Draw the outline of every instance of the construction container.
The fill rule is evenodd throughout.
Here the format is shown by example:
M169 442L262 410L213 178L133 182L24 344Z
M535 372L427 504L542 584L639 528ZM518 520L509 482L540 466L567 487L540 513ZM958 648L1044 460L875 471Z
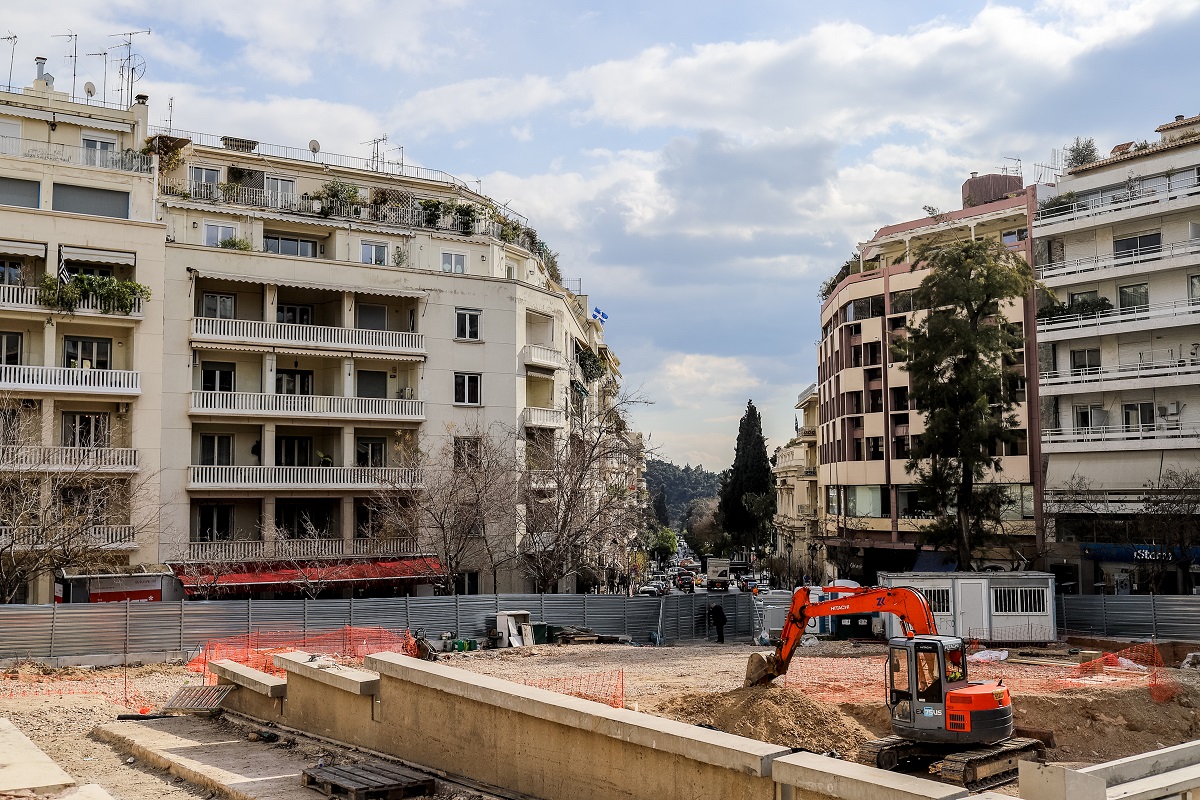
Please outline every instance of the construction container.
M879 573L879 584L890 587L907 586L921 591L929 602L939 633L982 642L1011 643L1038 643L1056 641L1057 633L1054 600L1054 576L1050 573L1026 571L986 571L982 572L933 572ZM894 614L883 614L885 631L889 637L903 635L902 627Z

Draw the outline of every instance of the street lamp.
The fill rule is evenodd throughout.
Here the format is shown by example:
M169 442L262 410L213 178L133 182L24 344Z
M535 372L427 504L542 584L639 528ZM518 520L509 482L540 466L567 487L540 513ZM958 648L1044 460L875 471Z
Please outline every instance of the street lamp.
M787 563L788 589L794 588L794 582L792 562L793 544L790 537L785 546L788 561Z

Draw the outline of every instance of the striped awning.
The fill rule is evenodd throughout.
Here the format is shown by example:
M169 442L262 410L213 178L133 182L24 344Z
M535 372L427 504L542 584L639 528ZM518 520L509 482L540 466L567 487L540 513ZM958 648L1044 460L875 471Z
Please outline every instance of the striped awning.
M47 245L43 244L0 239L0 255L19 256L26 257L45 258L47 251Z
M66 262L134 266L136 261L136 253L63 245L60 248L61 261Z
M403 287L375 287L359 285L350 287L344 284L331 284L290 278L282 279L273 277L269 278L258 275L193 269L195 276L211 279L263 285L274 285L292 288L301 288L336 292L351 291L358 294L419 298L427 297L429 293L423 290Z

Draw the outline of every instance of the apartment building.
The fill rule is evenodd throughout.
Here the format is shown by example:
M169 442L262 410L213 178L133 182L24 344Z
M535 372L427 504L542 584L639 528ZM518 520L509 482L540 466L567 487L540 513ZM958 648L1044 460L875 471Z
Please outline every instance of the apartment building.
M1188 590L1193 582L1179 565L1175 539L1144 512L1147 487L1159 483L1169 470L1195 470L1200 446L1200 116L1179 117L1157 128L1158 141L1118 144L1107 158L1069 170L1054 187L1039 187L1039 207L1033 227L1036 274L1058 297L1042 309L1038 323L1043 429L1042 448L1047 457L1046 501L1054 532L1046 565L1068 591L1086 593L1170 593Z
M786 560L789 578L820 582L824 580L826 559L818 522L819 498L817 480L817 447L818 401L817 386L814 382L799 394L795 407L798 414L796 436L785 445L776 449L773 470L776 487L776 514L774 520L776 535L774 549L777 556Z
M20 92L0 92L0 341L0 490L0 557L20 557L20 548L40 546L52 517L64 531L77 519L88 520L63 547L77 555L76 573L43 574L15 598L42 603L58 599L87 601L89 595L123 597L132 589L120 565L157 562L161 412L164 273L164 225L156 219L154 159L139 152L147 131L147 107L143 96L129 109L98 102L74 103L55 87L39 58L37 80ZM86 578L102 562L106 578Z
M921 531L929 512L920 505L914 477L905 470L913 440L925 430L922 416L909 404L909 378L890 346L903 335L914 314L913 293L928 271L912 268L913 253L932 238L996 237L1028 258L1029 201L1018 176L974 175L963 186L964 209L880 228L872 240L859 246L859 264L835 289L822 306L819 369L818 475L823 509L822 530L830 561L840 576L873 583L879 571L934 570L950 568L943 554L921 549ZM1036 388L1021 381L1017 414L1021 427L1019 441L1000 452L1002 471L990 478L1008 486L1010 502L1005 509L1021 546L984 552L985 564L1011 570L1036 557L1035 490L1039 473L1037 449ZM1008 318L1024 334L1032 333L1034 314L1033 299L1009 309ZM1023 350L1009 367L1024 378Z

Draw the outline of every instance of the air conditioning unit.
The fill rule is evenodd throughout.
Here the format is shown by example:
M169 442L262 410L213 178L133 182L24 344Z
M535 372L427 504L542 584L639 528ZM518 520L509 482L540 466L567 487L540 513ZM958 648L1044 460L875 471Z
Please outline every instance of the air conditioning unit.
M1167 404L1167 415L1176 415L1180 413L1180 404L1177 402L1171 402Z

